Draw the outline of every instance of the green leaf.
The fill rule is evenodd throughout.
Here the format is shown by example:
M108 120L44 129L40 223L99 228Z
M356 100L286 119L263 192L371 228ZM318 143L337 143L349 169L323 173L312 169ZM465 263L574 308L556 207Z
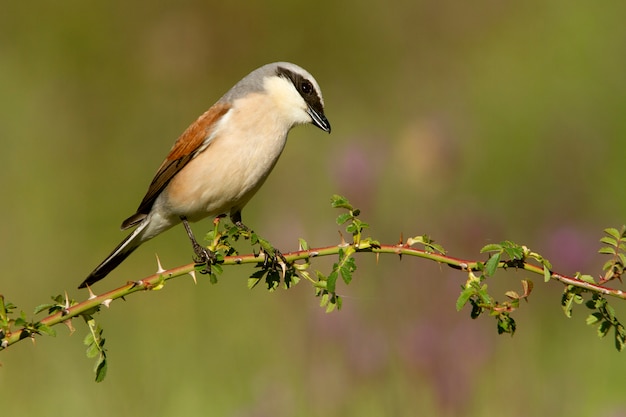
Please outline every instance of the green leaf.
M611 322L615 322L616 320L615 315L615 311L613 307L607 302L605 307L606 311L608 317Z
M349 257L344 263L341 267L340 269L340 273L342 277L342 278L346 284L350 284L350 283L352 279L352 274L356 269L356 264L354 258Z
M601 254L605 254L614 255L616 254L616 250L615 247L606 246L608 247L603 247L598 250L598 253Z
M552 264L546 259L542 258L541 263L544 267L550 270L552 269Z
M436 253L445 254L446 252L442 245L437 244L432 241L429 241L431 242L424 243L426 253L427 252L432 253Z
M605 337L606 335L610 330L612 326L612 324L608 321L604 320L600 325L597 332L599 337Z
M259 278L248 278L247 283L247 287L248 289L252 289L257 286L261 279Z
M516 324L513 318L507 313L502 313L497 316L497 329L499 334L508 333L512 335L515 333L516 328Z
M336 222L339 225L341 225L345 223L351 219L352 217L353 216L349 213L342 213L337 217Z
M334 264L333 269L333 271L328 275L327 280L327 288L329 292L334 293L336 288L336 282L338 278L337 265L338 264Z
M284 281L284 288L287 289L291 288L292 286L297 285L300 281L300 277L292 270L288 270L288 271L285 276Z
M324 291L321 296L320 299L320 307L325 307L328 303L330 299L330 296L328 292L326 291Z
M502 245L498 244L489 244L480 249L480 253L496 251L500 252L503 250Z
M562 297L561 304L564 312L567 317L570 318L572 317L572 311L574 295L573 293L567 290L566 290L563 295Z
M621 352L624 348L626 344L626 333L623 326L621 324L617 326L615 326L615 345L617 350Z
M476 294L479 298L479 301L483 304L490 306L492 305L494 300L493 299L489 294L487 290L488 286L484 284L477 289ZM472 284L477 286L478 288L478 283L474 283Z
M545 282L549 282L551 278L552 273L548 267L544 265L543 271L544 281Z
M585 282L594 284L595 282L593 276L584 274L582 275L578 275L580 276L576 277Z
M461 292L456 302L456 310L459 311L464 307L470 298L471 296L475 294L475 289L469 286L466 286Z
M602 321L602 314L598 312L597 312L589 315L586 320L586 324L589 325L593 325L597 324L601 319Z
M500 261L501 255L500 251L491 255L491 256L485 264L485 275L489 277L494 275L498 267Z
M91 343L87 348L86 352L86 356L89 358L93 358L99 355L100 354L100 350L99 346L95 343Z
M614 261L611 259L603 264L602 269L603 270L605 271L611 269L614 265Z
M342 300L343 300L341 296L335 294L334 299L334 303L336 304L337 308L337 310L340 310L342 307Z
M304 239L300 238L299 239L299 245L301 249L306 251L307 250L309 249L309 245L308 244Z
M46 335L55 337L56 335L56 331L52 328L44 324L40 323L38 323L38 325L36 327L38 332L39 332Z
M108 367L108 366L105 354L98 362L97 362L95 371L96 375L95 381L97 382L101 382L105 379Z
M600 239L600 242L603 243L610 245L612 247L616 247L618 246L618 242L616 241L620 239L619 238L617 240L612 238L610 237L604 237Z
M524 251L522 247L514 243L509 241L505 241L503 245L503 249L511 259L516 259L520 260L524 259Z
M328 313L332 312L333 311L337 308L336 295L333 294L329 299L329 302L326 304L326 308L325 312Z
M35 307L34 312L34 314L37 314L52 307L56 306L56 304L48 303L46 304L41 304Z
M348 201L345 197L338 195L333 195L331 198L331 204L333 208L345 208L343 209L353 210L353 207Z
M83 341L83 344L87 346L88 346L94 343L94 336L92 333L88 333L85 337Z
M608 235L612 237L617 240L621 239L621 235L619 231L615 228L608 228L603 231Z

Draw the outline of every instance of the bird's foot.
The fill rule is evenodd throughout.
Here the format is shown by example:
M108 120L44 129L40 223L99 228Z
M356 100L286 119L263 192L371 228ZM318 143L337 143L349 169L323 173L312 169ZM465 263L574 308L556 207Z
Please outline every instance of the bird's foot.
M289 263L283 254L279 250L275 248L266 240L257 235L256 233L242 222L240 212L231 213L231 220L235 226L251 240L252 245L259 244L261 252L262 252L266 255L262 264L263 269L269 270L269 269L277 271L280 269L283 275L288 267Z
M201 268L203 269L198 269L200 273L205 274L211 274L211 265L216 263L217 258L214 252L196 242L192 242L194 251L194 255L193 260L197 268Z
M185 217L181 217L181 220L185 228L189 238L192 244L195 256L194 256L193 260L198 271L203 274L211 274L211 265L216 263L217 258L214 252L210 250L206 247L198 243Z

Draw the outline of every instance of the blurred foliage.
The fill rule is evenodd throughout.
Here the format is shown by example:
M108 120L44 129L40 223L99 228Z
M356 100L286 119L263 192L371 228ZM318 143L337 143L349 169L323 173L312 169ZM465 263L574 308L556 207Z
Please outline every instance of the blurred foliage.
M624 223L623 160L626 146L625 3L556 0L520 2L385 1L251 2L62 2L36 1L3 3L0 15L0 137L3 141L0 260L4 270L0 291L18 306L37 305L46 295L74 288L119 240L118 223L133 211L164 155L181 131L248 71L273 60L292 60L309 70L321 84L333 133L329 138L310 128L294 129L279 165L243 214L247 223L283 251L296 249L299 236L314 246L336 243L337 231L326 219L328 194L340 193L363 209L377 239L394 240L402 233L428 234L458 256L473 254L486 244L508 240L527 243L564 271L601 271L605 259L596 254L596 242L604 226ZM48 415L61 409L67 415L363 416L426 413L433 415L529 415L616 416L626 413L621 388L624 358L593 338L576 336L589 330L577 320L569 320L533 293L534 308L520 311L521 328L513 339L496 337L487 321L471 321L454 310L460 282L458 274L413 260L361 260L339 313L326 316L304 287L270 294L246 289L246 274L223 277L219 286L175 284L172 291L125 304L101 316L113 365L104 384L92 384L81 344L68 337L38 339L34 346L2 352L0 373L3 413L18 415ZM191 255L184 231L177 228L140 248L111 278L123 282L153 273L157 251L166 267L189 262ZM211 222L201 222L193 228L207 232ZM577 401L561 401L576 391ZM593 366L579 366L592 358Z

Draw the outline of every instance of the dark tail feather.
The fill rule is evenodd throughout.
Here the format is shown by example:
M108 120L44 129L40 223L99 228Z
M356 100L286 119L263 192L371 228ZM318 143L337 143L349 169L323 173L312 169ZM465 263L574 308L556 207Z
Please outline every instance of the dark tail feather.
M86 279L80 284L78 288L84 288L88 285L91 285L104 278L127 258L143 241L140 236L147 223L138 225L140 226L118 245L106 259L92 271Z

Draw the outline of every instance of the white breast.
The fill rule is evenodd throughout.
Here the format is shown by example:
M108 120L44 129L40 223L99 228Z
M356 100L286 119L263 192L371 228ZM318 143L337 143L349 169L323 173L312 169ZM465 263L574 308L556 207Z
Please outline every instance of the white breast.
M268 94L254 94L236 101L231 109L218 123L214 138L206 149L189 162L172 180L155 203L155 209L176 217L184 216L193 222L208 216L216 216L241 210L263 183L273 168L284 147L288 133L293 124L285 122L280 113L275 111L275 104Z

